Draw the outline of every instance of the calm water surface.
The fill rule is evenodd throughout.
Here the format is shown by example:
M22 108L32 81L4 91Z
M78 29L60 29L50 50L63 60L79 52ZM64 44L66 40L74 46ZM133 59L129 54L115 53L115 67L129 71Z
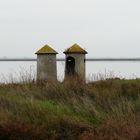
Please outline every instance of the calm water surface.
M86 79L89 80L98 80L102 78L110 78L117 77L130 79L135 78L140 78L140 69L139 71L140 66L140 62L119 62L121 61L115 62L109 62L102 61L104 62L86 62ZM28 80L26 79L28 76L29 80L31 78L35 78L36 76L36 62L0 62L0 81L10 81L19 79L22 80ZM64 79L64 71L65 63L63 62L57 62L58 80L60 80L60 81Z

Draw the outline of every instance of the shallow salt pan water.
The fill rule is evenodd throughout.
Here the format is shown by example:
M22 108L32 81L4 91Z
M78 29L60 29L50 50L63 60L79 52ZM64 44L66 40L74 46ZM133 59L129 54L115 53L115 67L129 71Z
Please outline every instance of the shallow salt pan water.
M118 77L122 78L131 79L140 78L140 62L119 62L121 61L115 62L110 61L112 62L107 61L97 62L93 61L95 62L86 62L86 79L91 81L96 80L107 78L111 78ZM35 79L36 77L36 62L17 62L13 61L15 62L0 62L0 82L7 81L22 80ZM58 80L62 81L64 78L64 73L65 63L63 62L57 62Z

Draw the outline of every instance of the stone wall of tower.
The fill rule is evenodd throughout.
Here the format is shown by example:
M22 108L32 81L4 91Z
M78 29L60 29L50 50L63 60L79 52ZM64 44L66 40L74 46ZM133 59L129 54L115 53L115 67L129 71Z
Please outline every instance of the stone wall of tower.
M84 80L85 80L85 66L86 68L85 61L85 54L66 54L66 61L69 56L70 56L74 58L75 60L75 71L78 75L78 76ZM65 76L67 76L66 73L66 66L65 69Z
M37 80L42 81L52 81L57 80L57 69L56 58L56 54L42 54L44 55L40 54L42 55L37 55Z

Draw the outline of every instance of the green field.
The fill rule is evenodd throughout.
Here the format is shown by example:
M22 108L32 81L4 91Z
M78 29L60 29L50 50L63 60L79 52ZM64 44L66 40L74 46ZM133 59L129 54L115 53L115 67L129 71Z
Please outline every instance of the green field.
M125 80L113 79L103 80L86 84L82 81L73 79L69 79L69 80L62 83L58 82L51 82L39 84L33 83L23 83L19 84L14 83L10 84L1 84L0 87L0 140L68 140L140 140L140 79L132 80Z

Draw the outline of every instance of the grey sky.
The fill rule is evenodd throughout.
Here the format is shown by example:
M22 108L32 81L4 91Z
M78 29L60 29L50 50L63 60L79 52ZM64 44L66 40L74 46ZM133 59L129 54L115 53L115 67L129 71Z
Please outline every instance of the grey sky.
M47 43L55 49L60 53L57 57L64 57L63 53L64 49L74 44L74 43L78 43L81 47L86 48L89 53L87 57L140 57L140 0L11 0L0 0L0 57L6 56L11 57L35 57L34 52Z

